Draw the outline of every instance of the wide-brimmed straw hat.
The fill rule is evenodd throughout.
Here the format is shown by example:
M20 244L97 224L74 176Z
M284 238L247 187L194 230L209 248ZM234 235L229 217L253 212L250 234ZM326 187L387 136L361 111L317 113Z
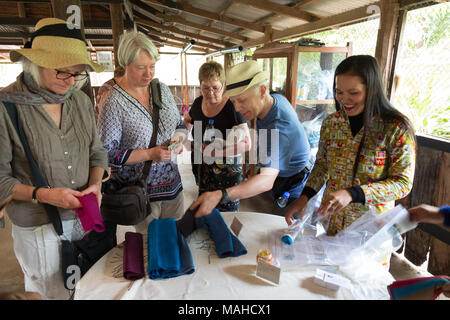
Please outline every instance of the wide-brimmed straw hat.
M14 50L10 52L10 58L12 62L17 62L23 56L39 66L52 69L62 68L82 64L89 66L94 72L100 72L104 70L104 67L89 60L85 41L82 36L81 29L77 28L73 25L69 25L63 20L55 18L45 18L38 21L35 27L35 31L32 35L31 40L25 45L23 49Z
M269 79L269 75L267 71L263 71L262 67L254 60L250 60L238 64L234 66L227 70L226 75L226 86L225 90L223 94L224 97L236 96L242 93L253 86Z

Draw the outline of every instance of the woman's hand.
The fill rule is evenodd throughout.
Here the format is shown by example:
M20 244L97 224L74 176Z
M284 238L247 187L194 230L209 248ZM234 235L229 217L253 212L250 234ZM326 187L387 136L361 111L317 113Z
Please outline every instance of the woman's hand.
M285 219L288 225L292 224L294 220L294 215L298 213L300 219L304 217L303 216L307 206L308 198L306 195L302 195L291 205L288 211L285 215Z
M97 197L98 205L100 207L102 199L101 186L101 184L93 184L84 190L80 192L82 196L92 193Z
M440 213L440 209L441 208L425 204L421 204L421 205L408 209L409 217L410 215L410 220L419 223L423 222L437 224L444 224L444 215Z
M192 119L189 114L190 113L187 113L184 115L183 122L189 131L190 129L191 131L191 129L193 125L191 123Z
M36 198L39 202L43 203L47 203L52 205L66 209L74 210L80 208L82 203L76 198L82 196L81 192L68 188L54 188L48 189L44 188L40 188L36 193Z
M172 151L168 150L168 147L166 146L157 146L147 150L151 151L149 152L151 153L150 158L151 159L154 161L161 162L166 162L171 160Z
M202 216L210 214L215 207L219 204L222 198L222 191L220 190L215 190L217 191L206 192L201 195L193 202L189 208L189 209L193 211L197 208L195 215L196 219Z
M329 213L336 213L340 211L346 207L352 201L352 197L349 191L343 189L335 192L330 193L324 200L323 198L321 205L318 210L316 214L324 216Z
M183 151L183 137L179 136L178 138L174 140L170 140L169 145L171 145L173 143L177 142L178 144L176 148L172 150L173 153L177 155L182 153Z

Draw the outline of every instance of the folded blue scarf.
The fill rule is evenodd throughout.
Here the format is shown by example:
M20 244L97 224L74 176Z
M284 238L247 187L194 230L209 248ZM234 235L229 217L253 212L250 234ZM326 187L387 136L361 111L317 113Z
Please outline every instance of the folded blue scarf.
M179 232L176 226L176 221L171 217L166 219L156 219L151 222L148 228L148 273L150 279L171 278L186 274L192 274L195 270L193 264L192 255L183 235Z
M230 257L236 257L248 253L245 247L236 236L233 235L228 228L219 210L214 209L210 214L197 218L195 222L197 227L205 227L209 232L210 237L214 241L217 255L221 258Z

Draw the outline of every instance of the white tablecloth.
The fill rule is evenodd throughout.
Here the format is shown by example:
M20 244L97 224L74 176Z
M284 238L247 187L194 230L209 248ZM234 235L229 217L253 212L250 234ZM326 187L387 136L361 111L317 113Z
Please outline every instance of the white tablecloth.
M123 278L122 271L123 245L119 245L104 256L91 268L77 284L74 299L183 299L216 300L243 299L253 300L302 299L389 299L386 286L393 282L393 278L388 271L375 279L368 279L367 283L361 282L353 283L350 289L341 287L336 291L322 287L314 283L314 276L318 266L290 266L282 269L279 285L271 283L256 276L256 255L259 249L264 249L268 247L268 233L286 228L286 224L283 217L273 215L247 212L229 213L222 213L226 224L230 226L235 215L242 223L243 227L239 235L239 239L247 249L248 253L240 257L219 259L215 252L214 244L205 229L199 229L186 238L194 259L195 273L169 279L151 280L147 276L141 280L129 281ZM145 270L147 274L147 242L144 236L144 252Z

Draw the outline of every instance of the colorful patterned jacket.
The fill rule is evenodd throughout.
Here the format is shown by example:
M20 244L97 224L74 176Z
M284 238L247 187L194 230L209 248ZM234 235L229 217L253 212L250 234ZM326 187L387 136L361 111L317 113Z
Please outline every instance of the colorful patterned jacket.
M339 213L335 213L330 218L328 234L333 235L348 226L358 218L371 209L375 209L377 213L382 213L393 208L395 200L405 197L411 191L414 175L416 151L416 145L414 133L396 120L385 122L378 118L374 118L372 128L367 135L362 149L355 179L352 182L353 167L356 156L363 134L363 127L353 138L348 117L342 110L328 116L322 123L318 153L314 167L306 185L317 191L326 183L324 199L329 193L354 186L361 186L365 196L365 203L351 203Z

